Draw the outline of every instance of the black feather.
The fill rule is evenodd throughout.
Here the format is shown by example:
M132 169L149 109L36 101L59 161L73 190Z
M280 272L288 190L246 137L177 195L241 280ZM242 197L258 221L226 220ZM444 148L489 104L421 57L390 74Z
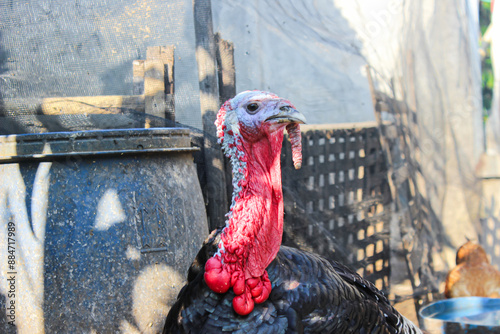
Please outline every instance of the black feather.
M386 297L371 283L340 263L329 261L315 254L283 246L276 257L267 269L273 288L268 300L255 306L254 310L247 316L236 315L232 307L233 291L224 294L218 294L211 291L206 285L203 278L205 262L216 252L221 230L219 228L210 235L199 252L188 273L188 282L179 293L177 301L172 307L167 317L163 333L219 333L223 332L236 333L420 333L419 329L399 314L390 304Z

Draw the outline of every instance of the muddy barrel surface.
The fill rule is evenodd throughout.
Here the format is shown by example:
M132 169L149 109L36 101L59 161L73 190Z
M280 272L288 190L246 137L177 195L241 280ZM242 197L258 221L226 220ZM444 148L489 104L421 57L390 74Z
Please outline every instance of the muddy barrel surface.
M181 128L155 128L157 129L109 130L0 136L0 252L1 260L0 307L8 311L0 313L0 333L38 333L153 333L161 330L167 312L184 281L187 270L208 232L204 203L193 160L189 131Z

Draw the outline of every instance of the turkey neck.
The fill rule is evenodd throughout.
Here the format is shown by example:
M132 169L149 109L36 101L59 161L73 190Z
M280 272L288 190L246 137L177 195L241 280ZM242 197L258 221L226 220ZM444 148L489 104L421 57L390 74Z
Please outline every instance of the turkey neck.
M260 277L264 272L266 268L276 255L281 244L283 228L283 200L281 178L280 156L283 137L283 131L276 131L256 141L242 141L238 148L245 154L237 161L233 161L241 171L241 178L232 181L235 188L233 192L233 203L230 210L226 227L222 236L222 241L225 252L225 263L230 262L238 263L244 271L245 278Z

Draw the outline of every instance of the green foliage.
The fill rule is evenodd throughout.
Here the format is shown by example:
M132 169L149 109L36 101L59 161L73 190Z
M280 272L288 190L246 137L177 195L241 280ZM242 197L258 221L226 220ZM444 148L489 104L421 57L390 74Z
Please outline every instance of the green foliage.
M482 76L482 87L483 109L487 110L491 109L493 94L494 77L493 75L492 62L491 58L490 47L486 48L486 54L481 64ZM481 35L484 35L491 21L491 3L482 1L481 0L479 8L479 19Z

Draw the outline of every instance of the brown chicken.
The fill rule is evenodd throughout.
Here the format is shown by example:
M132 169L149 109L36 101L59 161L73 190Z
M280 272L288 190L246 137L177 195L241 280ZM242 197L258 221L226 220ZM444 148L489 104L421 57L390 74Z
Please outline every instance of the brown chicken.
M458 249L456 259L457 266L449 272L446 279L445 292L445 298L451 298L474 296L500 298L500 272L490 264L486 252L481 246L469 241Z

